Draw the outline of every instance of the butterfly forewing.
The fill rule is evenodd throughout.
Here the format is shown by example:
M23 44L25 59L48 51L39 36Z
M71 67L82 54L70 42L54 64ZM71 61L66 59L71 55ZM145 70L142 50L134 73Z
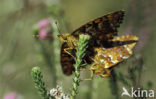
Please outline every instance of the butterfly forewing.
M101 17L89 22L88 23L84 25L72 32L71 31L71 35L77 36L84 33L85 34L92 35L90 36L96 39L96 40L100 40L102 41L112 39L116 34L117 36L117 27L119 27L122 22L124 15L124 11L116 11L116 12L109 14L106 15Z

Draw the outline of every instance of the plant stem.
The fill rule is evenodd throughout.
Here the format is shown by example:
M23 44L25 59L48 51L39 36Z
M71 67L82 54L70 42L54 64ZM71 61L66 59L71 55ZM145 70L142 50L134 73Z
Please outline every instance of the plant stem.
M57 35L60 34L56 23L55 20L52 19L51 21L51 25L53 32L53 58L54 56L53 61L55 65L55 69L56 73L55 71L56 75L55 73L56 77L59 77L60 73L61 71L62 73L60 66L61 68L60 63L60 45L59 40Z
M40 94L42 98L43 96L43 99L49 99L49 97L47 92L48 92L45 86L45 83L43 81L43 76L41 72L39 67L34 67L33 69L32 67L32 72L31 72L33 79L33 80L35 84L35 88L38 89L38 90Z
M80 75L80 70L79 69L82 64L83 57L84 57L86 53L86 49L88 48L88 43L90 38L91 37L87 35L83 35L83 34L79 36L78 48L76 54L76 62L74 66L75 69L73 81L72 87L73 86L71 94L71 98L74 99L75 99L78 92L78 88L80 81L80 77L79 79Z

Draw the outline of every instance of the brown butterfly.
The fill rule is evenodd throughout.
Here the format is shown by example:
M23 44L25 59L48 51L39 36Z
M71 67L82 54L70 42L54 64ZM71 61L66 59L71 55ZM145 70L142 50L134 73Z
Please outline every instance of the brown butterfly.
M77 29L72 32L68 34L64 34L58 35L62 43L61 52L61 63L64 74L69 75L71 75L74 70L73 64L75 63L74 59L75 55L75 53L77 46L80 34L86 34L90 35L91 39L91 41L88 49L87 50L87 54L85 58L84 57L85 62L89 63L90 65L92 62L92 60L88 57L93 57L97 54L96 53L94 50L95 47L99 47L106 42L112 39L113 39L113 37L117 35L117 28L121 25L119 24L123 22L122 21L124 16L124 11L116 11L116 12L109 14L106 15L89 22L86 24Z

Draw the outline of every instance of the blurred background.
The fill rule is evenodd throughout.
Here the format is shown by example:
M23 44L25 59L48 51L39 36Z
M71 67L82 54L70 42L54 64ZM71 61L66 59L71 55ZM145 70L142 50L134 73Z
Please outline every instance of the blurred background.
M125 78L128 83L130 83L131 87L136 86L140 86L144 89L152 89L156 91L156 79L155 75L156 65L156 44L156 15L155 11L156 7L156 0L0 0L0 99L2 99L8 95L12 93L17 94L20 98L25 99L41 99L37 91L34 87L34 84L31 75L31 71L32 67L36 66L40 67L43 74L45 83L48 90L60 85L66 93L70 92L72 80L72 76L67 76L63 74L61 68L59 60L60 40L55 36L58 34L51 34L55 35L52 41L43 40L36 40L33 36L36 31L34 27L39 21L43 19L50 18L56 20L61 33L67 33L71 32L87 22L96 18L115 11L120 10L124 10L126 14L123 22L118 30L120 35L129 34L137 35L139 37L139 41L136 46L134 50L134 56L128 60L121 64L115 68L116 73L120 73L125 77L129 76L131 78ZM77 99L116 99L113 94L111 87L110 77L105 79L99 77L95 77L93 81L86 81L82 82L79 88L79 93ZM119 79L118 84L118 94L121 99L126 99L129 97L121 97L122 89L123 85L124 87L131 88L123 84L123 80ZM135 68L137 73L132 73ZM89 77L89 73L87 73L87 77Z

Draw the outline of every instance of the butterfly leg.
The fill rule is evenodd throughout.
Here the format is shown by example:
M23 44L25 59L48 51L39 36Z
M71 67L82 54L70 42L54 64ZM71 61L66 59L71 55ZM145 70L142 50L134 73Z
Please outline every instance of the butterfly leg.
M110 70L105 68L106 69L104 69L106 73L104 74L99 75L103 78L106 78L111 76Z
M87 62L84 60L86 62L80 66L83 68L85 68L91 66L85 63ZM83 70L83 69L82 68L82 70Z
M75 59L75 58L68 50L74 49L72 48L65 48L64 51Z

